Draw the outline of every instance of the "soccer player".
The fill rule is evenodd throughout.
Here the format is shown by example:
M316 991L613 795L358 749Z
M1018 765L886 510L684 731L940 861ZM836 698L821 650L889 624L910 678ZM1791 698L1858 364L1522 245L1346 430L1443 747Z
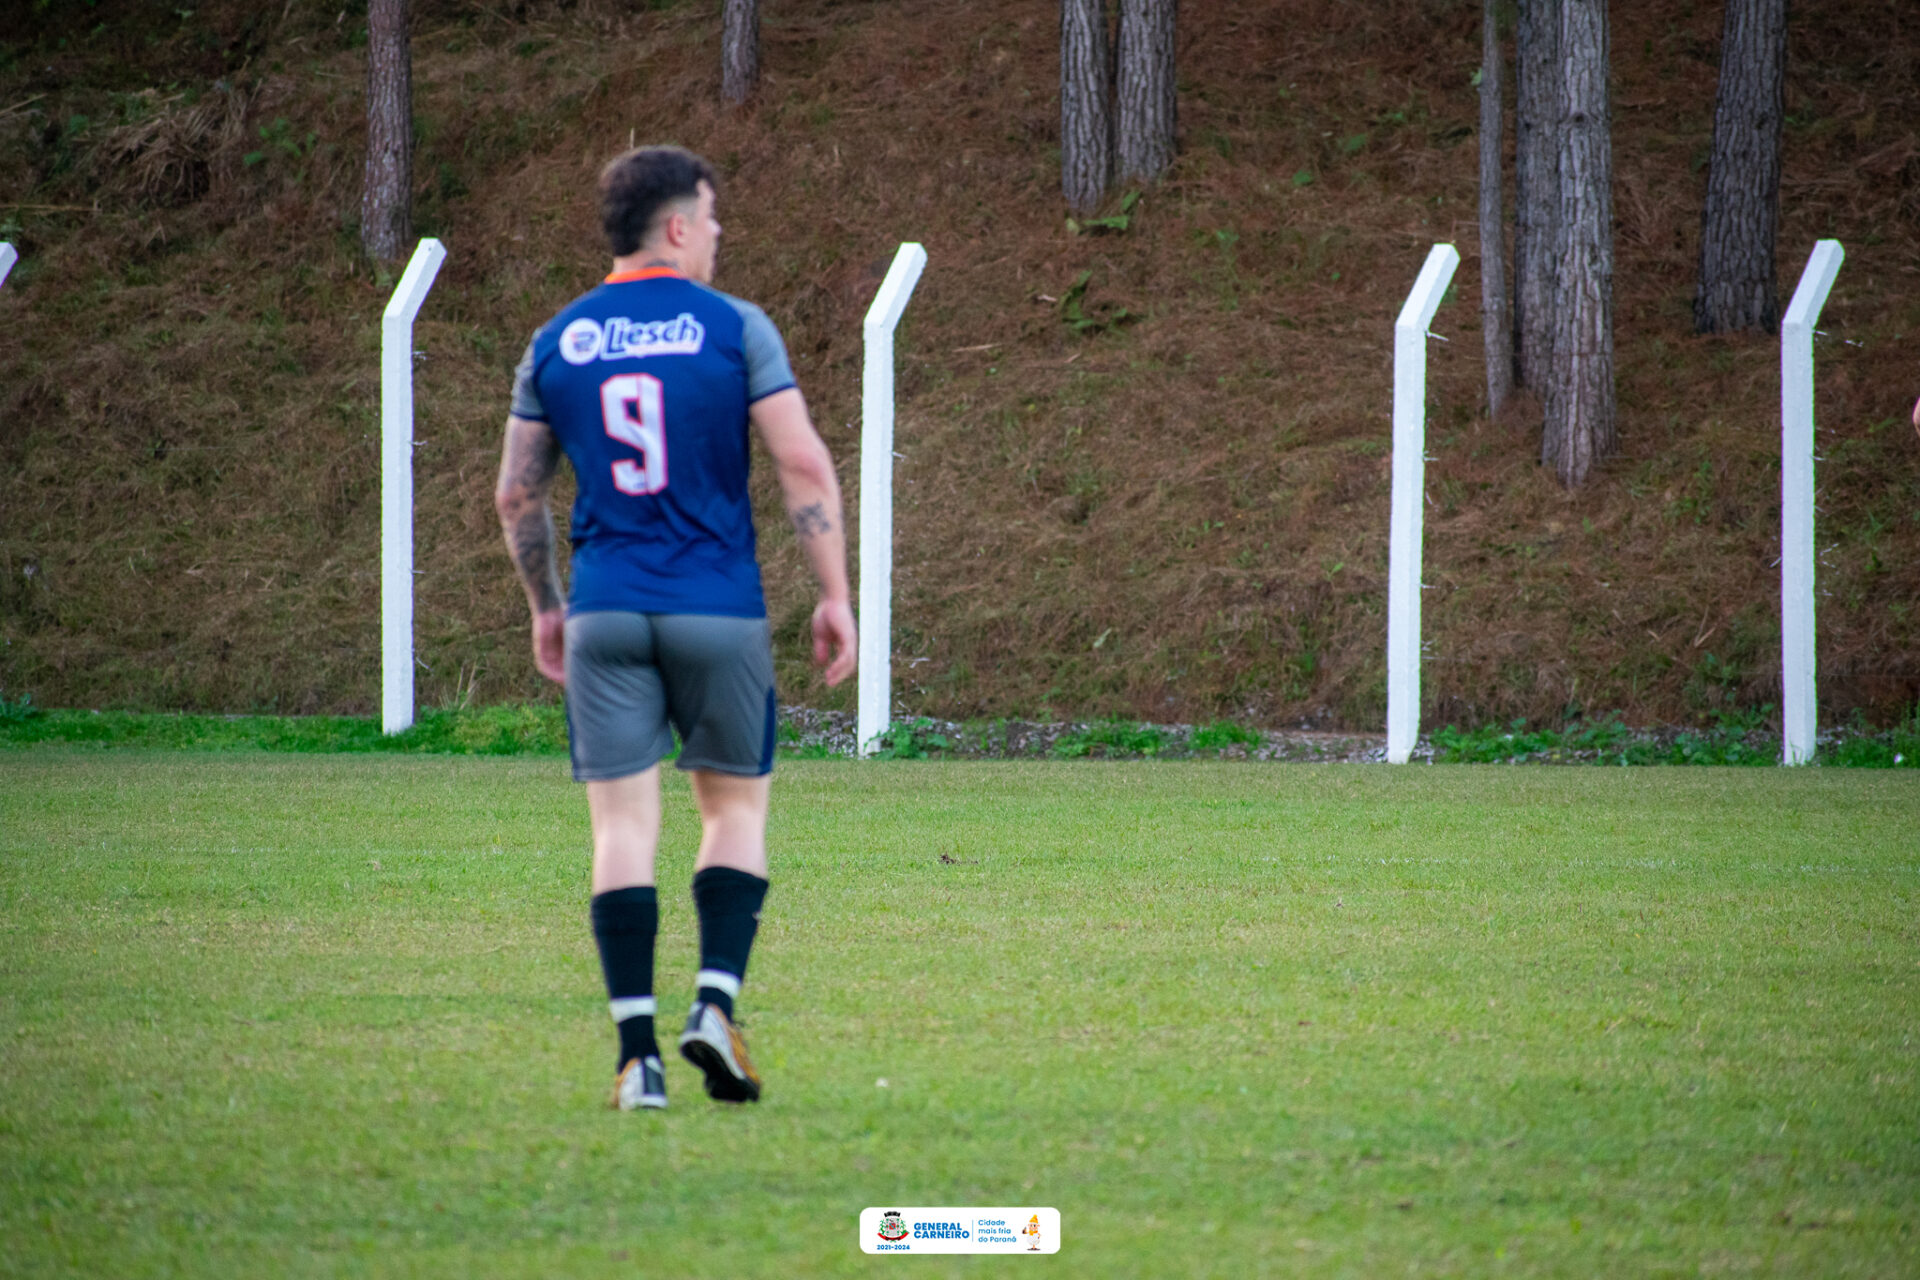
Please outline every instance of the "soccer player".
M758 307L710 288L721 227L714 217L716 177L706 160L678 148L648 146L614 158L599 176L602 223L613 256L612 273L536 332L517 369L495 502L529 604L536 666L565 687L573 777L586 785L593 840L591 918L620 1044L612 1105L623 1110L666 1106L664 1072L655 1035L653 966L658 917L654 865L661 820L660 764L677 729L703 827L692 890L699 917L701 957L696 999L678 1046L718 1101L755 1101L762 1087L733 1019L768 882L765 840L776 717L769 636L748 493L750 423L770 455L792 522L822 591L812 619L814 657L831 685L853 672L856 655L838 480L828 451L813 427L777 330ZM576 476L570 593L563 610L547 494L563 451Z

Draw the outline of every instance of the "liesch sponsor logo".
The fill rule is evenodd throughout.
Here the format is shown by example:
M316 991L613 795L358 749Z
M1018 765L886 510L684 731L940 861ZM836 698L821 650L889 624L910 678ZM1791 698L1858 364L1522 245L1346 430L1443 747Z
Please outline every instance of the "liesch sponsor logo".
M1057 1209L1031 1206L1010 1208L950 1207L891 1208L874 1206L861 1211L858 1237L864 1253L1019 1253L1042 1254L1058 1253L1060 1246L1060 1216Z
M603 322L584 317L574 320L563 330L559 344L560 353L570 364L585 365L597 359L607 361L700 353L704 342L704 326L690 313L684 312L672 319L636 322L626 317L610 317Z

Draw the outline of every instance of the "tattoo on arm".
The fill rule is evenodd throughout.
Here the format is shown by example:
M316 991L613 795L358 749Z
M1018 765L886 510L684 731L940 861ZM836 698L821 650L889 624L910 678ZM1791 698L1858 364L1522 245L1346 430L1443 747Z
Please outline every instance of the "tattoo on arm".
M539 506L523 513L509 533L510 548L522 581L528 586L541 612L548 612L559 608L561 604L555 555L555 537L551 512L542 501Z
M797 534L803 538L810 538L831 532L834 526L831 518L827 513L824 503L815 502L791 513Z
M561 452L557 440L546 425L512 419L508 426L497 494L506 540L516 568L537 609L543 612L560 608L561 600L555 556L555 533L547 498Z
M557 470L561 451L557 439L545 424L516 420L509 424L502 466L501 489L516 488L543 499Z

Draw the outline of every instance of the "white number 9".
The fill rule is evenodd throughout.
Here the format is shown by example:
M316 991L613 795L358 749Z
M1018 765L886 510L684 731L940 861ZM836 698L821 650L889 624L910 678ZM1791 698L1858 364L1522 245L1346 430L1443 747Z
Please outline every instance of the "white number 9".
M622 459L612 462L612 477L616 488L622 493L638 497L659 493L667 487L668 474L663 405L663 387L659 379L645 374L623 374L606 379L600 390L606 434L640 452L640 460Z

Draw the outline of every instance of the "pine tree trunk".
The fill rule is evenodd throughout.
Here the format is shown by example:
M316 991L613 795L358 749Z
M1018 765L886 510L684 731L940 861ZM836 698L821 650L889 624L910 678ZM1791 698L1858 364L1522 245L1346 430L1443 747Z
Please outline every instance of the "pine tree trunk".
M1613 452L1616 442L1612 307L1613 267L1607 0L1564 0L1559 60L1563 73L1563 110L1561 116L1549 375L1544 393L1546 414L1542 457L1568 488L1583 484L1593 464Z
M1105 196L1111 180L1113 160L1113 134L1110 104L1110 51L1104 3L1100 0L1062 0L1061 57L1061 140L1063 192L1070 210L1079 213L1091 212Z
M367 154L361 218L362 245L369 257L380 262L394 262L402 257L412 236L410 207L412 142L408 0L370 0L368 14Z
M1512 389L1514 354L1506 272L1502 183L1502 130L1501 55L1493 0L1483 0L1483 52L1480 111L1480 149L1479 226L1483 322L1489 417L1498 417Z
M1702 223L1700 277L1694 307L1696 329L1703 333L1745 330L1776 331L1779 319L1775 258L1778 219L1786 53L1785 0L1727 0L1712 148Z
M724 0L722 63L722 97L728 104L743 103L757 87L759 76L759 0Z
M1170 166L1175 155L1176 114L1175 37L1177 0L1121 0L1118 43L1117 99L1118 113L1117 150L1119 176L1124 180L1154 181Z
M1516 141L1515 272L1513 317L1518 349L1517 383L1542 391L1551 343L1552 258L1557 200L1556 178L1560 72L1557 60L1560 30L1560 0L1518 0L1516 39Z

